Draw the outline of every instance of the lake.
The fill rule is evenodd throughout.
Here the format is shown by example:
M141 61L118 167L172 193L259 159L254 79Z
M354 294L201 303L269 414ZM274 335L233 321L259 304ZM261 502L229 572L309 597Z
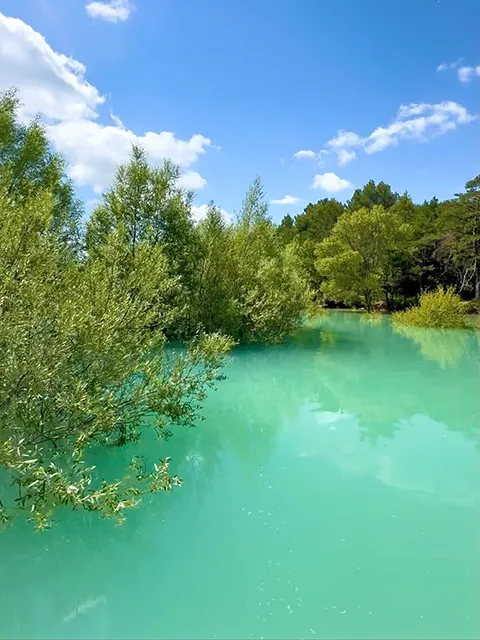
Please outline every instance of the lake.
M169 442L148 441L143 448L152 459L172 455L172 468L185 482L169 494L150 496L119 526L84 513L65 513L52 529L40 535L19 522L0 536L0 571L4 582L0 595L0 638L478 638L480 634L478 603L480 599L479 334L458 331L412 330L402 333L393 330L388 319L334 311L308 324L283 346L235 348L225 369L228 377L206 401L205 420L195 429L178 430ZM115 451L108 459L108 473L132 456L132 449Z

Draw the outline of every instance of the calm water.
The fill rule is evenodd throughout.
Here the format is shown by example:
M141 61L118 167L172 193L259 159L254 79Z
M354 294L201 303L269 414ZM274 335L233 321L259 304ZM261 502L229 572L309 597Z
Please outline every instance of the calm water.
M227 367L228 378L205 406L206 421L196 429L180 431L167 443L148 443L149 452L172 455L174 469L185 481L174 493L147 498L121 528L85 514L65 514L60 524L41 535L18 523L0 537L0 638L479 638L480 583L478 340L476 334L419 331L403 335L393 332L387 320L372 324L357 314L337 312L304 329L287 344L280 347L237 349ZM132 449L108 460L110 472L132 453Z

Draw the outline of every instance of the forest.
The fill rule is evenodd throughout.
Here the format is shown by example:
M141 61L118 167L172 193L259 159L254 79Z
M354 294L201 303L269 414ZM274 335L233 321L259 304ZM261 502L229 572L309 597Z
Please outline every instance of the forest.
M253 179L234 222L227 224L220 209L211 202L205 219L195 223L192 214L193 193L178 187L179 169L167 160L162 167L151 166L143 149L134 146L128 163L119 166L113 182L87 220L61 157L53 151L40 120L25 124L18 118L19 103L14 90L0 96L0 302L0 520L8 524L17 513L25 513L38 530L47 527L58 508L65 505L121 520L145 493L168 490L182 481L169 471L169 458L161 459L149 469L141 458L133 458L120 479L107 480L89 460L89 452L96 447L112 448L138 441L147 428L168 439L176 429L198 423L206 394L222 380L225 357L235 344L280 342L302 324L306 314L319 313L323 307L353 307L373 311L400 311L416 304L421 297L439 291L461 307L461 313L480 310L480 175L466 182L465 190L449 200L414 203L408 193L398 194L386 183L370 181L345 203L329 198L308 205L299 216L286 215L278 226L269 217L267 201L260 178Z

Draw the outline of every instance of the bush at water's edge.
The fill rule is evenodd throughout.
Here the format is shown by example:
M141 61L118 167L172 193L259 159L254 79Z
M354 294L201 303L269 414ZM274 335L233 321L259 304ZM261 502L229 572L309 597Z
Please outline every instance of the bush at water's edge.
M436 291L429 292L422 294L418 306L411 307L407 310L393 313L392 318L393 323L415 327L434 328L471 328L466 318L464 301L455 293L453 288L444 289L439 287Z

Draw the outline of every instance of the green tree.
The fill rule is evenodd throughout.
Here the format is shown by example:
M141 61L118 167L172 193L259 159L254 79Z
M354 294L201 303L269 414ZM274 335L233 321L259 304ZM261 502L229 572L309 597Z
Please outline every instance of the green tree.
M295 229L301 240L309 239L316 243L320 242L328 236L340 216L341 216L345 209L343 204L333 198L331 199L323 199L314 204L308 204L302 213L295 217Z
M191 325L188 310L196 279L197 244L191 212L192 193L186 191L177 186L179 175L178 167L166 160L161 168L149 166L146 152L140 147L134 146L128 163L118 167L112 187L103 195L101 204L94 210L87 226L86 243L89 256L101 255L106 242L113 230L121 236L131 256L135 257L138 247L143 244L160 247L165 258L169 276L175 279L170 287L162 289L163 295L157 305L159 310L166 306L176 313L175 322L171 322L166 329L171 337L188 338L195 332Z
M160 244L171 263L177 265L180 274L185 275L191 266L189 252L194 237L191 213L191 200L193 194L178 187L177 183L180 176L178 167L166 160L161 168L149 166L146 151L138 146L133 146L129 162L118 167L112 187L103 195L101 203L93 212L87 228L87 247L90 252L94 251L111 230L120 230L133 255L139 243Z
M296 241L296 250L310 287L314 293L319 290L322 280L315 266L316 257L315 253L317 244L329 235L338 218L344 211L344 205L334 199L323 199L314 204L308 204L304 211L293 220L290 215L285 216L278 228L278 232L284 244Z
M241 328L241 319L239 309L235 295L236 265L233 252L234 230L232 226L226 223L220 210L211 203L208 209L206 218L199 223L196 230L198 248L196 266L197 281L189 305L191 324L195 330L211 331L220 330L228 335L238 338Z
M396 202L392 205L391 210L397 214L403 222L411 224L416 214L415 206L408 192L406 192L398 198Z
M349 210L355 210L363 208L371 208L377 205L382 205L386 210L395 205L399 199L398 193L392 192L391 186L382 181L377 184L371 179L362 189L356 189L353 194L352 198L347 205Z
M257 177L247 192L237 223L232 230L232 252L234 263L234 281L233 288L236 306L241 319L238 337L241 341L278 341L295 329L300 323L309 299L309 291L302 275L301 267L293 247L284 247L278 235L277 229L268 216L268 207L261 182Z
M343 204L334 199L323 199L314 204L308 204L304 211L295 218L295 224L296 236L298 243L298 253L303 267L307 275L309 285L315 293L319 291L322 282L322 278L315 266L316 256L316 246L327 237L328 237L337 220L343 213L345 209Z
M44 128L37 118L25 125L19 121L18 113L20 105L16 92L12 90L0 94L0 168L2 184L11 198L21 204L38 193L48 190L51 198L51 214L48 232L52 233L64 244L73 250L78 250L80 239L80 221L83 214L83 205L75 196L72 182L65 177L63 158L52 151Z
M466 183L464 193L458 194L455 199L442 203L438 223L440 240L439 241L439 255L454 274L457 288L460 292L471 291L476 299L480 299L480 175Z
M144 492L168 489L180 481L168 472L168 460L160 460L150 471L140 460L134 460L122 478L109 479L88 462L92 447L122 445L140 438L146 429L153 429L160 435L168 435L173 425L191 425L196 420L205 392L221 377L220 368L230 341L215 335L194 340L181 355L165 358L165 338L157 323L170 323L169 309L158 310L158 298L172 285L167 262L161 246L144 241L136 242L135 253L122 228L111 230L102 240L102 250L84 262L77 261L61 242L50 233L55 195L39 190L18 202L10 197L9 178L0 183L0 365L3 373L0 389L0 466L9 476L12 488L1 488L0 513L3 520L24 509L38 528L43 528L61 505L97 511L101 516L121 518L125 509L134 506ZM155 321L158 331L145 329Z
M239 217L239 222L247 226L247 227L262 221L268 220L268 204L266 200L263 186L260 177L256 176L247 191L243 201Z
M363 299L367 311L372 311L374 303L386 285L390 285L390 262L392 253L405 243L408 230L396 214L386 211L381 205L376 205L370 210L365 208L354 211L349 211L340 217L333 229L331 235L318 245L316 266L320 274L326 279L321 288L327 298L349 302L359 299Z
M293 241L295 234L295 230L294 221L291 215L287 214L282 220L278 228L278 233L281 240L282 244L286 245Z
M439 262L437 253L438 245L438 219L440 211L440 205L437 197L415 206L415 213L411 221L412 231L412 253L413 261L410 272L410 277L415 284L411 291L415 294L421 294L439 282L443 282L442 275L444 270Z

